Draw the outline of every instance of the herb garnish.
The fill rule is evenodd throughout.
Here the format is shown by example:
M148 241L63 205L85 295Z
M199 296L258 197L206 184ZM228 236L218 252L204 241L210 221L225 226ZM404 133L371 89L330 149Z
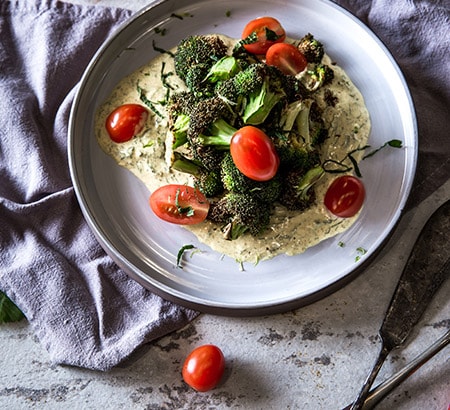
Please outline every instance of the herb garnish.
M180 190L179 188L176 192L175 203L176 207L178 212L183 215L184 214L189 217L193 216L194 214L194 208L191 206L186 206L184 207L179 204L179 200Z
M166 28L161 28L157 27L154 29L155 33L160 34L162 36L164 36L166 34L167 30Z
M6 294L0 291L0 324L19 321L25 317L19 308L8 298Z
M167 50L164 49L157 46L156 45L155 41L153 39L152 44L152 46L154 50L161 53L162 54L167 54L171 56L172 57L174 57L174 55L171 51Z
M178 252L177 257L177 267L182 268L181 265L181 260L183 255L185 251L196 248L195 247L195 246L191 244L186 245L182 246Z
M358 262L361 258L361 257L367 253L367 250L361 247L359 247L355 250L359 253L355 258L355 262Z
M325 161L322 165L325 172L332 173L345 173L350 171L353 169L357 177L362 177L362 175L357 162L353 155L357 152L363 151L371 147L369 145L365 145L365 146L357 148L349 152L344 159L340 161L329 159ZM395 139L386 142L381 146L362 157L362 160L369 158L374 155L382 149L388 146L395 148L402 148L402 141ZM352 166L347 165L344 163L347 158L350 161ZM337 168L330 168L326 165L333 164Z
M156 109L155 104L157 104L151 101L146 97L145 92L140 86L138 83L136 86L139 97L141 101L155 113L159 117L164 119L164 116Z
M194 15L190 13L186 12L181 15L181 14L172 13L171 16L172 17L182 20L185 18L183 17L194 17Z

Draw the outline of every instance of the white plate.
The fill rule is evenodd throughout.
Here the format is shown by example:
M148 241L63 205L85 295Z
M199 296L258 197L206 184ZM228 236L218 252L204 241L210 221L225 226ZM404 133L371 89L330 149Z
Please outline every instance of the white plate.
M105 250L130 276L151 290L170 300L203 311L231 315L248 315L274 313L304 305L327 295L353 278L378 250L396 225L409 194L414 177L418 146L416 121L412 101L404 79L394 59L375 35L357 19L343 9L328 1L316 0L275 1L271 0L236 0L196 1L168 0L153 4L137 14L101 47L86 71L72 108L69 131L69 160L72 179L84 216ZM162 222L148 211L148 191L142 183L101 151L93 134L95 110L120 80L156 55L152 43L163 49L171 48L187 35L218 32L234 37L239 37L245 23L260 15L270 15L279 19L290 37L299 38L310 31L323 42L329 55L345 69L364 96L372 121L370 143L374 148L393 138L403 140L404 149L387 149L361 165L367 192L366 204L358 220L347 232L321 243L302 254L290 257L282 255L256 265L246 264L244 272L234 260L220 255L197 242L194 236L183 228ZM185 244L193 244L203 251L184 258L183 269L175 267L179 249ZM368 252L355 262L360 247ZM166 35L157 34L155 27L166 28ZM338 246L339 241L345 243L345 247Z

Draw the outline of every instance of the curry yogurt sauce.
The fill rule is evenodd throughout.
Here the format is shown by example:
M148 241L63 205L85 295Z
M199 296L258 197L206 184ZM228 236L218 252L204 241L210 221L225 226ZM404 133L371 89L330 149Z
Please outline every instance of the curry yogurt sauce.
M173 58L166 54L160 54L150 62L122 80L98 110L96 117L95 133L99 144L105 153L113 157L118 164L128 169L145 183L149 190L153 191L162 185L174 183L192 185L193 181L189 175L171 170L169 166L170 150L172 137L168 131L167 114L163 106L156 106L162 117L150 113L146 126L142 133L127 142L118 144L111 141L105 128L105 121L110 112L120 105L127 103L135 103L142 104L137 89L138 85L151 102L164 100L166 90L161 81L161 68L164 63L164 73L174 72ZM330 214L324 206L322 200L328 186L337 175L326 173L315 186L317 200L313 206L304 212L288 211L282 206L277 206L272 217L270 228L258 237L247 235L233 241L225 240L219 226L209 221L200 224L183 227L193 232L199 240L221 254L227 255L239 261L255 262L259 260L268 259L280 254L294 255L301 253L322 241L346 230L354 223L359 214L351 218L338 218ZM340 161L345 158L348 152L366 145L370 130L370 118L362 96L343 69L336 65L332 65L335 75L333 82L327 87L338 100L334 108L325 103L324 90L319 90L315 95L316 101L323 110L323 117L329 129L329 137L321 148L321 158ZM184 83L175 75L167 76L167 81L176 92L185 89ZM236 40L220 35L231 48ZM324 64L331 64L329 57L324 55ZM358 160L362 157L357 154L353 156Z

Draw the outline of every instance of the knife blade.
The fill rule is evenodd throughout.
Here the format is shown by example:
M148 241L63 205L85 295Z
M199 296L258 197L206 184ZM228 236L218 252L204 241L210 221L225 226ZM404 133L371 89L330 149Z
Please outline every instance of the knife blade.
M450 201L447 201L436 210L428 220L419 235L407 260L380 328L381 348L376 361L351 408L352 410L361 409L372 385L384 361L392 350L402 345L415 325L419 320L435 294L442 284L450 275L450 248L449 244L450 228Z

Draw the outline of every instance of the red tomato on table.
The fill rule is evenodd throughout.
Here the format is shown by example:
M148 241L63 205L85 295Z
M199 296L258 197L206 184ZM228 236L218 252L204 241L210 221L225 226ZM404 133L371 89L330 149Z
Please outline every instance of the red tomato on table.
M173 184L160 187L152 193L149 200L150 206L154 213L160 218L168 222L183 225L191 225L203 222L208 214L210 204L202 192L190 186Z
M120 143L128 141L143 130L143 128L148 117L148 110L144 107L138 104L125 104L118 107L110 113L106 120L105 126L110 137L114 142Z
M365 198L365 189L361 180L353 176L346 175L337 178L331 183L324 197L324 204L330 212L339 217L351 217L358 213L362 206Z
M305 69L307 65L307 61L304 55L294 45L287 43L276 43L271 46L267 51L266 56L266 62L268 65L275 66L281 70L284 74L289 75L295 75L301 72Z
M274 43L283 42L286 36L285 30L281 25L279 21L272 17L259 17L249 22L245 27L242 34L242 38L244 39L256 31L257 41L253 43L244 45L245 49L250 53L260 55L265 54L269 47ZM270 34L274 34L273 38Z
M220 381L225 368L225 359L221 350L216 346L209 344L198 347L189 354L184 363L182 370L182 375L185 382L194 389L201 392L205 392L215 387Z
M274 177L278 169L280 161L274 145L270 138L264 132L258 128L253 126L244 126L233 135L230 145L230 153L237 168L246 176L251 179L258 181L267 181Z

